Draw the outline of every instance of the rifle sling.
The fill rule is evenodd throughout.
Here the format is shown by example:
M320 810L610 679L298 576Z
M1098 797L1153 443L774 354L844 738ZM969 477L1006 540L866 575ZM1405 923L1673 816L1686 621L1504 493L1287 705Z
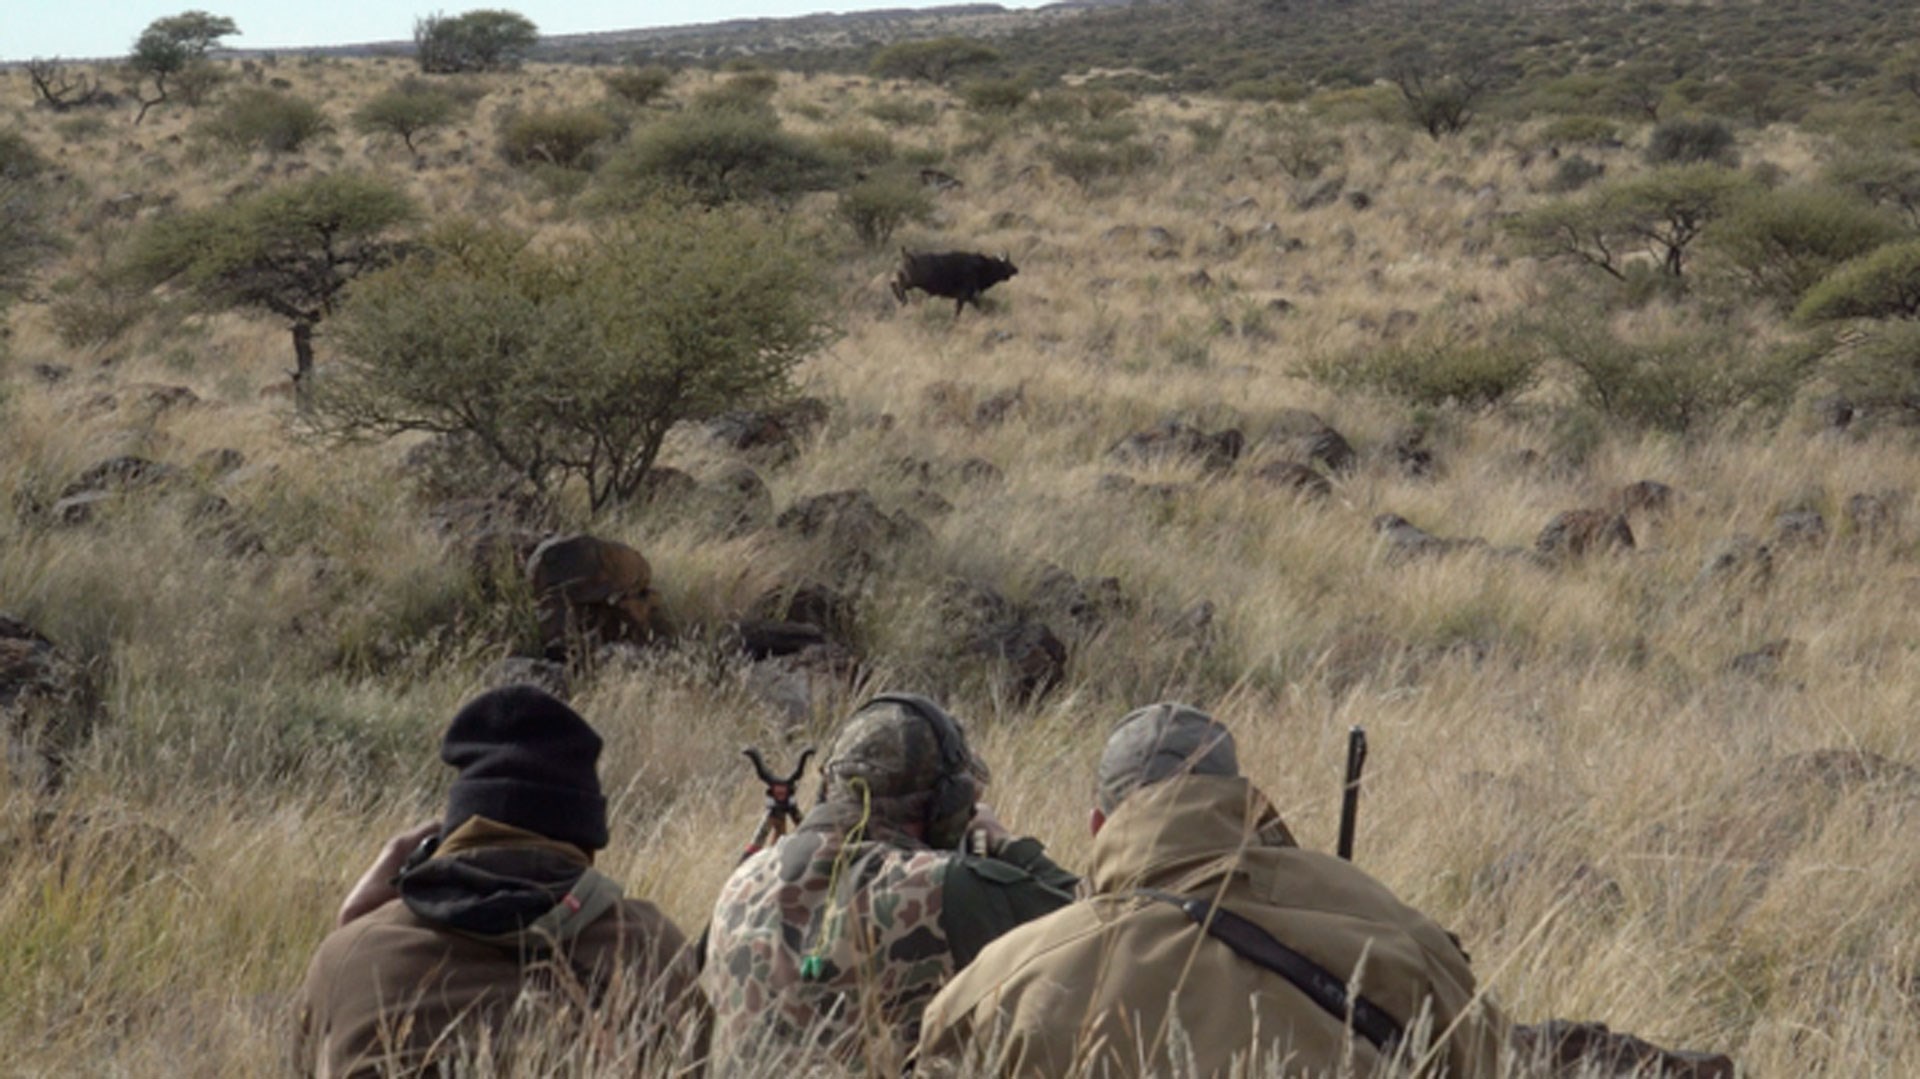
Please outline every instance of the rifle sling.
M1151 889L1139 889L1140 894L1176 907L1210 936L1228 946L1242 958L1283 977L1322 1010L1366 1040L1383 1056L1391 1056L1404 1035L1401 1026L1390 1014L1363 996L1349 994L1346 983L1307 957L1285 945L1259 926L1221 907L1215 907L1203 899L1183 897Z

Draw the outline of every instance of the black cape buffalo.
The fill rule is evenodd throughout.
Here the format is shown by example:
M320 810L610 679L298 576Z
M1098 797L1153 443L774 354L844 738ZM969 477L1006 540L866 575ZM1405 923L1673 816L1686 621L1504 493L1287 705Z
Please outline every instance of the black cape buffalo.
M979 295L997 283L1011 278L1019 272L1009 258L966 252L914 253L903 248L901 265L892 282L892 290L898 302L905 303L908 289L919 289L930 295L956 299L955 318L970 301L979 309Z

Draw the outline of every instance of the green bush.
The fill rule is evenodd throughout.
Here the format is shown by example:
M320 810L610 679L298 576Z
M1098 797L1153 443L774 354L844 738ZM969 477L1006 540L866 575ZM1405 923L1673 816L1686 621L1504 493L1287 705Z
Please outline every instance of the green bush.
M566 169L589 170L597 163L596 150L617 134L618 125L603 112L589 106L515 114L502 120L499 149L508 162L522 166L544 164Z
M975 112L1004 115L1013 113L1026 103L1032 92L1026 81L1021 78L973 80L960 88L959 95L964 103Z
M152 291L122 275L104 272L64 279L54 284L48 307L48 314L56 336L64 345L73 348L86 348L109 344L123 336L153 309Z
M425 431L468 436L538 491L577 479L595 510L635 496L673 427L774 400L790 390L790 372L828 340L824 278L791 237L749 211L654 206L572 242L534 247L526 236L468 226L446 226L427 243L427 251L359 284L341 310L331 337L342 356L315 390L310 422L322 434L350 438Z
M693 95L689 105L694 111L744 113L768 120L778 119L771 101L778 88L778 79L770 72L755 70L734 75Z
M1619 132L1618 124L1604 117L1585 115L1562 116L1549 123L1541 132L1540 141L1549 145L1591 145L1617 139Z
M1743 409L1756 408L1776 414L1784 410L1817 361L1818 353L1799 346L1768 348L1742 340L1726 327L1702 329L1641 343L1622 340L1598 317L1577 313L1546 318L1528 331L1549 357L1568 366L1582 401L1613 421L1678 434L1700 430Z
M1564 194L1579 191L1605 174L1606 166L1577 154L1571 154L1561 159L1556 166L1553 177L1547 182L1546 189L1551 192Z
M1339 137L1328 132L1310 116L1296 111L1287 111L1272 118L1262 149L1275 157L1282 170L1295 180L1313 180L1345 153L1345 145Z
M863 107L866 114L887 125L897 127L920 127L932 125L938 118L938 107L935 102L904 97L890 97L871 102Z
M437 14L415 19L416 58L423 72L431 74L515 70L538 43L538 29L534 23L519 13L500 9L478 9L455 16Z
M1738 280L1759 293L1786 306L1792 304L1839 265L1866 254L1902 236L1905 230L1889 214L1841 190L1803 189L1756 191L1735 201L1724 216L1703 239L1703 247Z
M1884 150L1852 155L1835 162L1826 172L1826 183L1854 192L1874 204L1898 210L1912 226L1920 227L1920 156Z
M0 129L0 182L33 180L48 169L48 162L35 148L25 135L16 131Z
M1920 319L1920 241L1908 241L1888 246L1840 266L1807 293L1795 312L1797 319L1810 322L1857 318L1880 319Z
M658 122L636 132L625 149L603 171L602 204L614 208L629 207L664 189L678 189L710 207L741 199L787 200L806 192L831 188L839 175L830 156L818 144L782 129L778 123L752 113L719 110L690 112Z
M211 116L197 126L200 133L218 143L237 150L261 150L273 153L294 152L314 138L332 129L322 109L314 103L298 96L273 90L250 88L237 91Z
M1425 341L1370 350L1356 356L1324 357L1301 364L1300 375L1334 390L1365 392L1419 406L1450 406L1473 410L1486 410L1508 402L1535 384L1540 361L1536 350L1515 337L1505 337L1482 342Z
M642 106L650 104L664 95L674 79L674 72L662 66L626 67L603 75L601 79L609 95L633 105Z
M1134 141L1103 143L1081 138L1044 146L1041 153L1054 170L1086 189L1107 180L1124 178L1154 163L1158 156L1150 145Z
M1221 95L1230 100L1290 104L1304 100L1309 94L1308 87L1293 79L1278 75L1254 79L1240 80L1227 85Z
M877 77L915 79L941 84L959 71L989 63L999 59L999 52L982 42L955 36L933 39L903 42L885 47L876 53L870 65L869 71Z
M1684 117L1659 123L1652 131L1645 153L1646 162L1653 165L1713 164L1731 166L1739 162L1733 131L1724 123L1712 118Z
M885 246L899 227L909 221L920 222L927 220L933 212L933 200L916 176L901 170L888 170L855 183L840 194L836 209L838 216L847 223L861 242L872 249Z
M891 137L879 130L856 128L836 128L820 136L820 144L826 151L852 168L871 169L890 164L896 158L896 148Z
M353 113L352 122L356 130L366 135L386 135L399 138L410 152L418 152L414 140L421 135L449 124L461 113L463 106L453 95L413 78L408 78L370 99Z
M1828 372L1837 390L1854 404L1870 408L1895 408L1920 411L1920 322L1899 321L1879 324L1862 339L1836 357Z

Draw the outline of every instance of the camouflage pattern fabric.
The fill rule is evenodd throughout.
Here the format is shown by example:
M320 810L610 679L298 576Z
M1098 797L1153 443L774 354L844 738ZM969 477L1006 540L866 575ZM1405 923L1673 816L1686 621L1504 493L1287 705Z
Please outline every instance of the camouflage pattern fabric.
M942 895L955 854L934 851L882 822L870 823L867 835L848 849L831 894L829 887L850 821L841 805L817 806L795 834L744 862L721 891L711 928L702 982L714 1009L712 1059L718 1075L741 1063L763 1064L770 1054L812 1055L897 1070L918 1039L924 1006L954 972L953 957L941 923ZM819 968L805 977L802 966L817 955ZM892 1058L879 1061L876 1048Z

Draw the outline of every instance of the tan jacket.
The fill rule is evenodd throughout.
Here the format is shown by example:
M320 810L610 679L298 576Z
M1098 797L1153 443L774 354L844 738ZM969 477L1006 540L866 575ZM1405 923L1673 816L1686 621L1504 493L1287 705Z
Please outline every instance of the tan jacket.
M1475 984L1466 956L1439 926L1395 898L1385 887L1343 860L1295 847L1271 806L1244 778L1186 777L1143 789L1123 803L1096 837L1086 899L1001 937L944 988L926 1009L919 1054L923 1065L984 1057L998 1074L1024 1076L1132 1076L1144 1074L1212 1077L1251 1060L1247 1074L1265 1076L1278 1064L1286 1075L1371 1074L1381 1058L1289 982L1211 938L1176 907L1138 895L1140 887L1213 898L1345 981L1358 974L1360 992L1399 1021L1415 1043L1421 1016L1430 1013L1431 1042L1446 1041L1432 1053L1427 1074L1466 1079L1496 1076L1508 1026L1495 1008L1474 1000Z
M417 1074L472 1056L477 1040L485 1038L495 1061L517 1032L527 1028L537 1040L564 1039L552 1025L583 1019L575 1003L631 1010L637 1023L658 1017L667 1026L691 1026L699 1010L692 957L680 930L650 903L625 898L557 947L521 933L484 941L423 917L405 900L395 900L328 935L311 961L302 998L296 1064L302 1073L330 1079ZM448 839L434 858L462 862L460 875L436 888L430 905L455 919L529 882L567 895L567 883L588 866L579 849L475 817Z

